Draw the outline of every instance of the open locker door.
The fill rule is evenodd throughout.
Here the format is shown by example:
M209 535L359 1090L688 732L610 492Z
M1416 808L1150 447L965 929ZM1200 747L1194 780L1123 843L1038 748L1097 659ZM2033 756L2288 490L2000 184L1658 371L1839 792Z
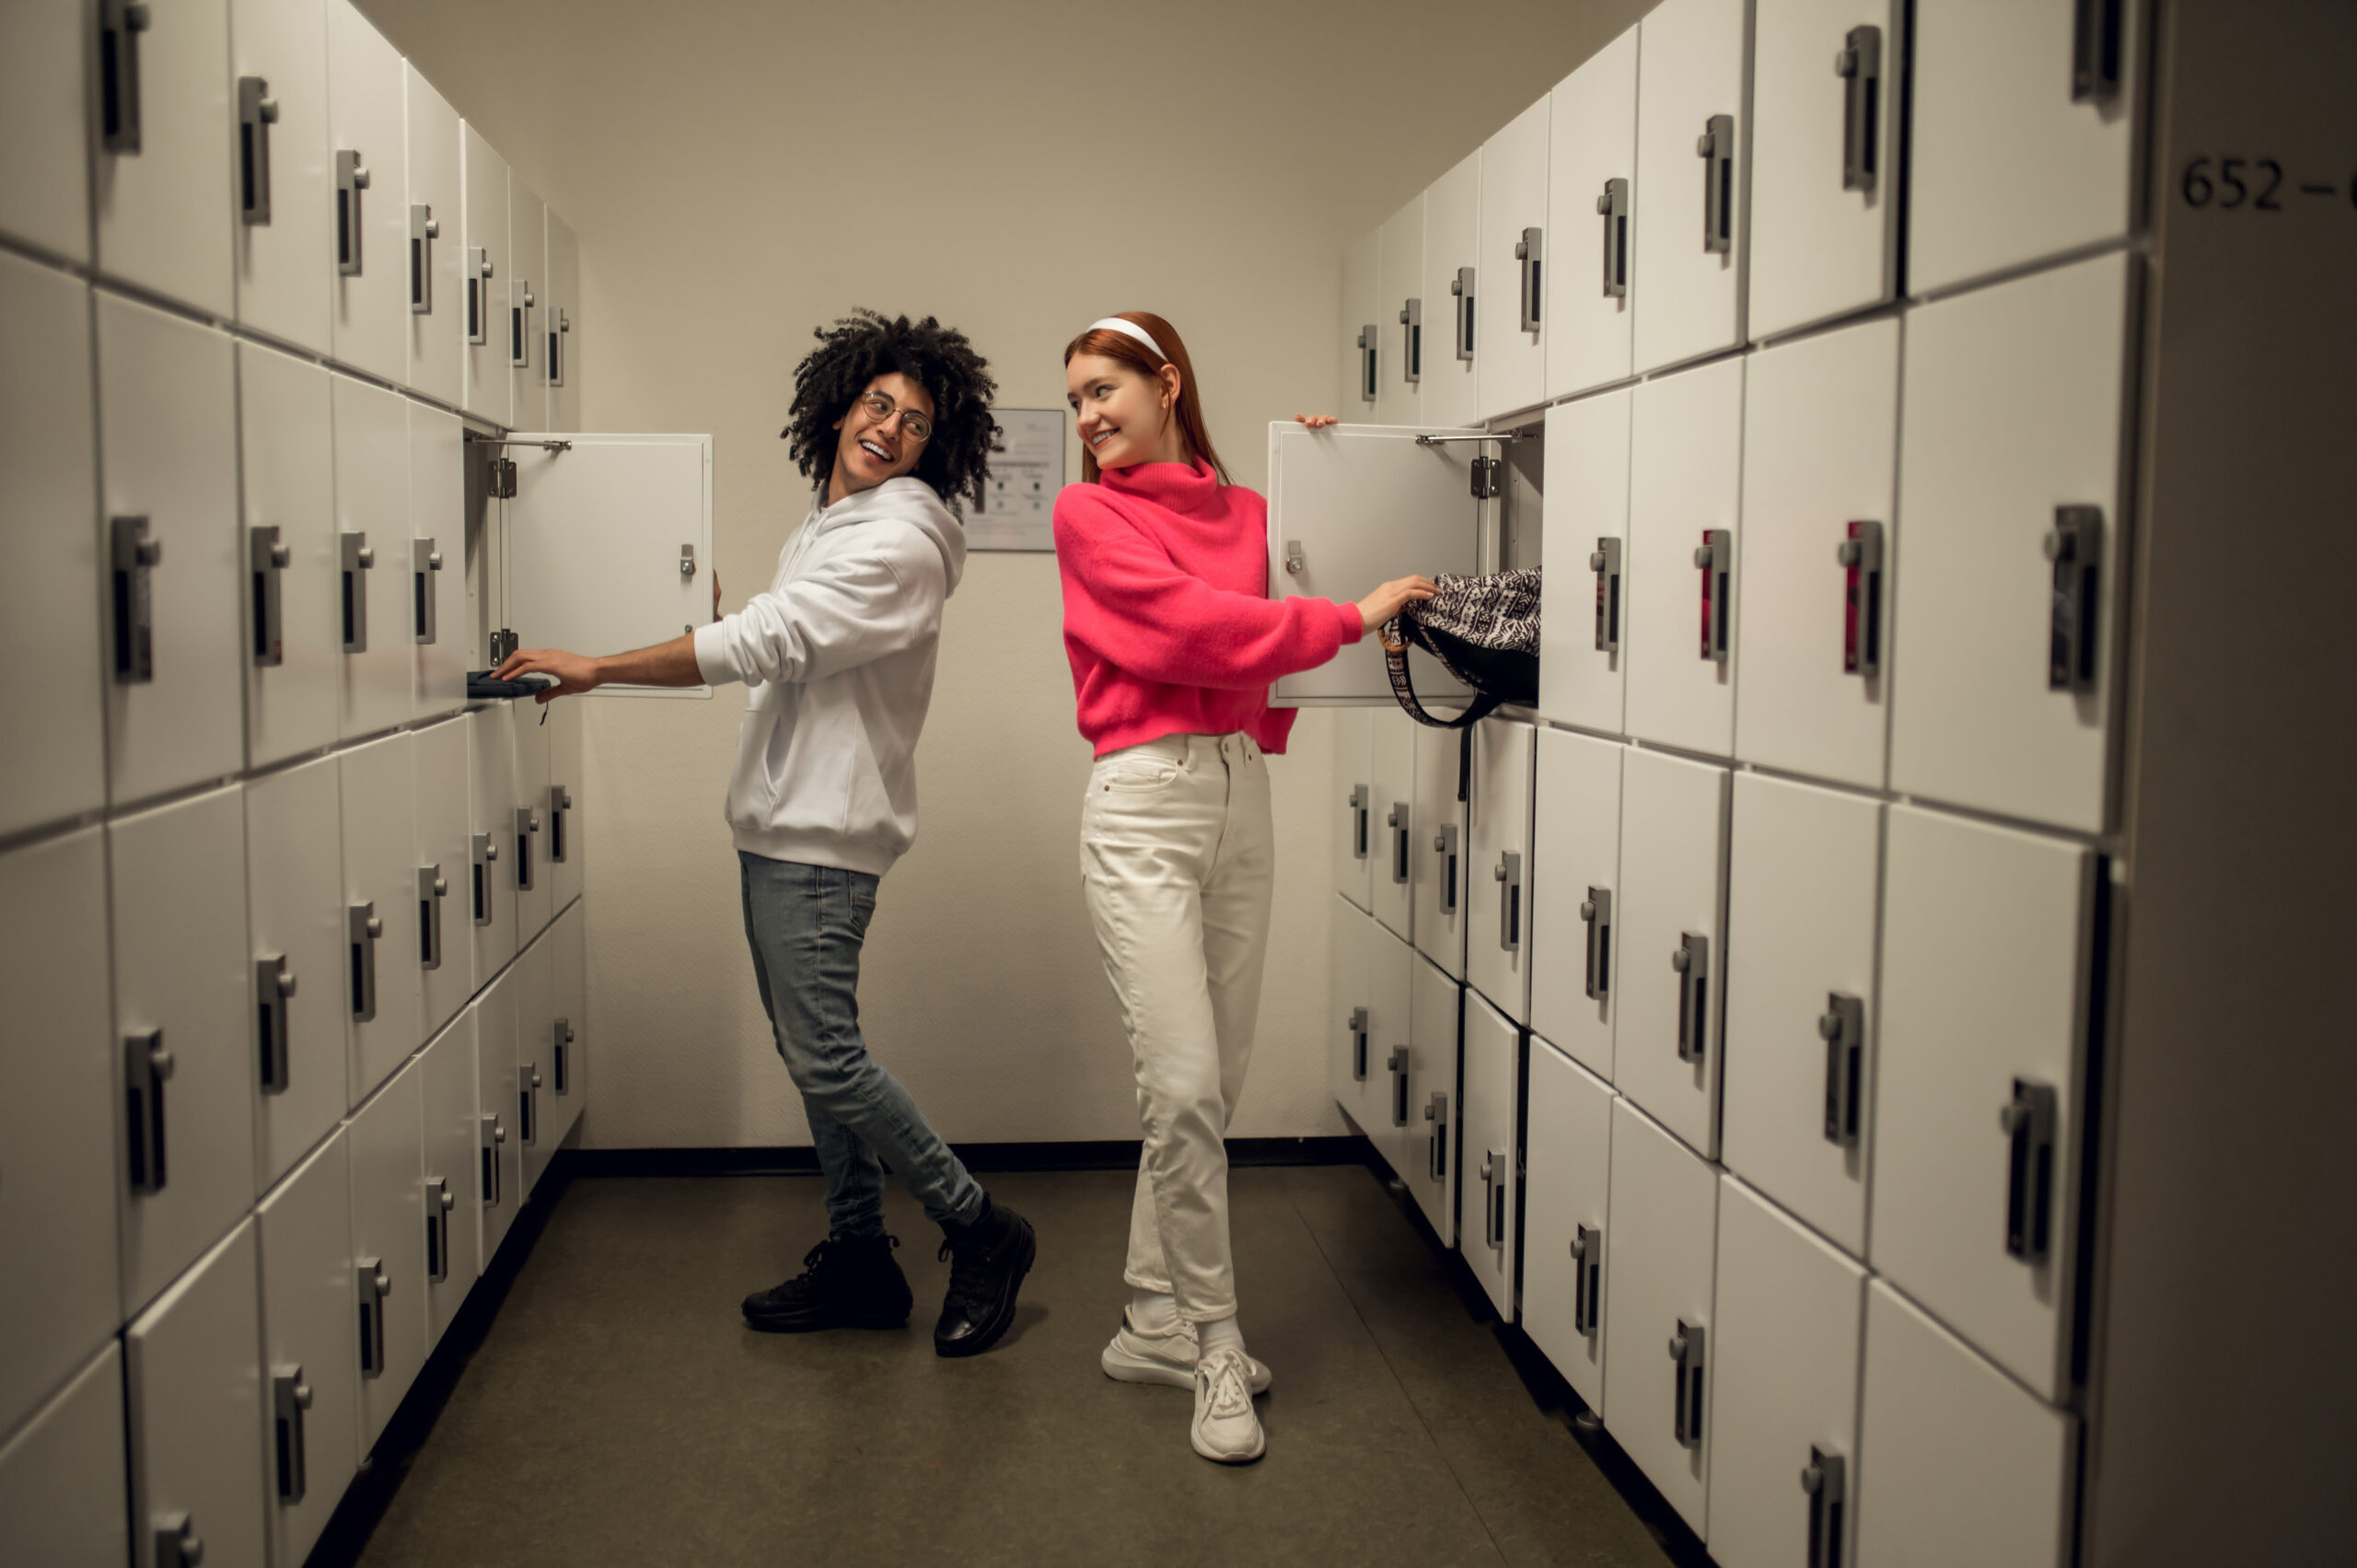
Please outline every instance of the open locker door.
M1480 569L1485 508L1472 490L1473 461L1495 451L1478 431L1345 424L1318 430L1292 422L1270 426L1268 530L1271 597L1310 596L1353 603L1384 582L1412 575L1469 574ZM1318 668L1283 678L1272 688L1271 702L1277 706L1383 704L1394 701L1379 641L1372 634ZM1466 689L1424 655L1412 655L1413 681L1421 698L1462 701ZM1443 444L1418 445L1426 436L1453 437Z
M557 435L517 433L504 449L515 464L514 494L502 503L505 558L501 575L506 626L523 647L562 648L603 656L666 642L711 621L713 557L712 438L709 435ZM616 685L600 691L644 694L709 696L709 687L673 689Z

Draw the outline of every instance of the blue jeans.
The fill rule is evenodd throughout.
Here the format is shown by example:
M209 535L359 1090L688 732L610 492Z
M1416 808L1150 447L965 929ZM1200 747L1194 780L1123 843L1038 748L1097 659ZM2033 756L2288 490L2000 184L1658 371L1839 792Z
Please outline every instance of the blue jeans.
M858 1022L857 986L861 953L880 879L842 868L775 860L739 851L745 924L760 991L781 1054L801 1096L822 1173L831 1232L836 1237L870 1237L883 1234L882 1188L886 1161L936 1225L970 1222L980 1214L985 1192L924 1119L906 1089L868 1053Z

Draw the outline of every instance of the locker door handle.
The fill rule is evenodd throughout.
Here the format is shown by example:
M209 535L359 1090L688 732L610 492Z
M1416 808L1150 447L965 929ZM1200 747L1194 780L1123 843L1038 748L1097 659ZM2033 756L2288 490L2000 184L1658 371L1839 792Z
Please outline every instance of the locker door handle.
M1391 880L1398 885L1407 885L1411 879L1411 808L1408 803L1400 802L1394 804L1387 815L1387 824L1393 831L1393 861Z
M1515 249L1520 274L1520 331L1534 333L1541 330L1542 301L1541 295L1543 261L1542 252L1542 230L1538 227L1526 227Z
M1859 1142L1862 1098L1862 1072L1864 1032L1864 1005L1861 997L1840 993L1829 993L1826 1012L1820 1016L1817 1028L1827 1048L1823 1110L1823 1135L1828 1142L1842 1147L1855 1147Z
M531 836L540 830L536 815L528 807L517 807L515 810L515 834L517 842L516 884L518 890L531 891L535 885Z
M1584 1339L1594 1338L1600 1327L1601 1286L1604 1238L1602 1226L1578 1225L1569 1249L1574 1263L1574 1332Z
M1620 644L1622 567L1622 542L1619 538L1600 537L1589 557L1589 565L1596 577L1594 647L1598 651L1618 653Z
M488 343L488 280L493 276L493 264L487 249L477 247L467 249L464 273L466 341L472 345L483 345Z
M569 815L574 804L566 785L552 785L550 795L550 842L548 858L552 864L566 862L568 858L567 828Z
M2072 74L2072 101L2107 106L2116 99L2121 81L2123 44L2123 6L2120 0L2074 0L2073 52Z
M555 308L553 318L548 336L548 366L550 386L561 388L564 383L564 355L563 346L570 327L568 314L562 306Z
M1434 1090L1424 1109L1422 1118L1432 1125L1429 1144L1429 1174L1434 1181L1446 1181L1447 1173L1449 1114L1447 1094Z
M1733 116L1721 114L1708 118L1705 130L1697 142L1697 154L1705 163L1702 250L1709 254L1732 254L1732 214L1734 203L1735 131Z
M443 1283L449 1277L449 1215L456 1203L447 1178L428 1178L424 1183L427 1254L426 1276L429 1283Z
M139 0L100 0L99 10L99 41L103 149L110 153L138 155L143 149L139 48L136 37L150 28L150 6Z
M561 1097L569 1094L569 1061L570 1048L575 1040L575 1033L567 1017L559 1017L555 1021L552 1030L554 1092Z
M1693 561L1701 575L1701 619L1700 656L1706 661L1724 663L1730 651L1733 599L1731 579L1734 559L1730 529L1703 529L1701 544L1694 551Z
M1509 1188L1507 1156L1501 1151L1485 1151L1480 1168L1480 1176L1485 1185L1484 1202L1484 1238L1487 1246L1503 1259L1506 1229L1505 1208Z
M1443 826L1434 838L1433 847L1442 863L1442 875L1438 893L1440 912L1445 915L1455 915L1458 907L1458 867L1460 831L1457 824L1450 823Z
M352 149L339 149L336 155L335 215L339 275L354 276L363 274L362 193L371 183L370 170L361 162L361 152Z
M1494 869L1494 879L1501 884L1500 923L1499 946L1503 951L1519 952L1522 943L1522 925L1523 857L1518 853L1505 852Z
M1371 849L1370 840L1371 792L1364 784L1353 786L1346 804L1353 817L1353 854L1354 859L1363 861L1368 858Z
M1678 1318L1667 1349L1676 1365L1674 1429L1675 1440L1683 1447L1699 1448L1702 1440L1704 1355L1705 1330L1703 1325Z
M2100 571L2103 539L2102 508L2081 504L2056 506L2053 529L2045 537L2044 552L2051 566L2051 586L2048 685L2051 691L2093 691L2096 687Z
M1811 1445L1809 1464L1800 1472L1800 1486L1809 1498L1807 1568L1841 1568L1846 1496L1846 1465L1843 1456Z
M349 905L347 914L347 936L349 945L352 1016L359 1022L373 1021L377 1015L377 945L382 935L382 920L376 915L372 900Z
M279 121L281 105L268 95L268 82L261 76L246 75L238 80L240 215L243 225L259 227L272 224L272 188L269 126Z
M249 528L249 560L250 581L251 663L258 668L275 668L284 666L283 572L291 564L292 548L281 541L281 528L274 525Z
M291 1086L291 1034L287 1004L296 993L298 985L284 954L273 954L256 959L255 986L259 1045L259 1076L261 1092L268 1094L284 1093Z
M368 602L364 575L375 566L375 552L367 543L366 532L349 531L340 534L342 646L345 653L366 652L368 645Z
M110 519L111 575L115 681L119 684L147 684L155 678L155 656L152 571L163 558L163 540L151 537L148 516L117 516Z
M140 1196L163 1192L167 1183L165 1083L173 1075L175 1062L163 1042L163 1031L158 1028L132 1033L124 1038L126 1144L130 1191Z
M482 1113L480 1118L481 1140L479 1145L482 1171L479 1189L482 1207L497 1207L502 1201L502 1171L497 1151L505 1143L507 1134L497 1113Z
M519 1065L517 1075L518 1118L518 1136L522 1147L530 1148L537 1146L536 1095L540 1075L536 1068L529 1064Z
M410 312L420 315L431 314L433 309L431 257L433 241L438 237L439 226L427 203L412 203L410 209L409 257L410 270Z
M1851 29L1835 58L1835 72L1842 80L1844 96L1842 190L1872 193L1876 187L1881 77L1881 29L1864 25Z
M313 1389L304 1379L302 1366L296 1365L273 1369L273 1380L274 1444L276 1465L276 1496L281 1504L291 1505L304 1502L307 1491L305 1416L313 1404Z
M1455 303L1455 356L1459 362L1471 363L1475 356L1474 285L1475 268L1462 266L1451 285L1451 291Z
M1705 1060L1708 1036L1709 971L1709 937L1688 931L1671 956L1672 969L1680 976L1678 1026L1678 1058L1682 1062L1700 1063Z
M1362 401L1371 404L1376 401L1379 389L1377 364L1377 329L1371 323L1361 328L1356 343L1360 356L1360 391Z
M1852 521L1847 523L1846 537L1837 545L1837 563L1844 571L1843 672L1871 678L1880 675L1884 563L1883 525L1877 521Z
M438 622L436 595L434 590L434 575L443 571L444 559L435 538L412 539L412 557L413 643L423 645L435 645L438 639Z
M497 846L492 835L479 832L471 837L471 905L473 924L483 927L492 923L494 880L492 870L497 856Z
M1398 319L1403 330L1403 381L1410 386L1420 385L1421 373L1422 323L1421 298L1412 297L1405 300Z
M511 367L529 367L529 313L536 301L528 282L521 278L510 282L510 331Z
M1387 1066L1392 1077L1392 1122L1395 1127L1405 1127L1408 1121L1409 1079L1411 1052L1408 1046L1397 1046L1387 1058Z
M376 1378L381 1376L385 1365L384 1303L393 1286L380 1258L371 1257L356 1260L360 1339L360 1369L363 1378Z
M155 1516L152 1539L155 1568L200 1568L204 1557L204 1544L195 1529L192 1514L184 1510L157 1513Z
M419 903L422 970L437 970L442 965L444 954L442 906L447 892L447 884L439 864L418 867L417 889Z
M1585 979L1585 994L1589 1000L1605 1001L1609 995L1612 894L1609 889L1590 885L1579 908L1579 916L1586 927Z
M2058 1094L2051 1086L2016 1077L2012 1081L2012 1097L2001 1109L1999 1122L2008 1138L2006 1248L2008 1255L2039 1267L2049 1260Z
M1624 178L1608 179L1597 200L1596 210L1603 222L1602 293L1605 297L1626 298L1629 287L1628 198L1629 181Z

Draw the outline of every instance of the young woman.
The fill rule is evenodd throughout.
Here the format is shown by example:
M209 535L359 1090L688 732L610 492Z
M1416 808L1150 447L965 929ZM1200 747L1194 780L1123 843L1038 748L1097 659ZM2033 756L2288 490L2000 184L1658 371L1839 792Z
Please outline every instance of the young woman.
M1134 1053L1144 1143L1124 1277L1133 1295L1102 1361L1109 1377L1194 1388L1193 1449L1216 1462L1248 1463L1266 1449L1250 1396L1268 1387L1269 1370L1247 1355L1238 1323L1228 1225L1224 1137L1245 1080L1263 970L1275 861L1265 756L1283 751L1295 714L1267 705L1276 678L1318 666L1434 588L1421 576L1384 584L1358 604L1268 597L1266 502L1231 483L1210 442L1187 349L1162 317L1131 311L1096 322L1066 347L1067 391L1084 447L1083 481L1057 496L1054 525L1080 729L1097 751L1082 817L1080 862L1086 900Z

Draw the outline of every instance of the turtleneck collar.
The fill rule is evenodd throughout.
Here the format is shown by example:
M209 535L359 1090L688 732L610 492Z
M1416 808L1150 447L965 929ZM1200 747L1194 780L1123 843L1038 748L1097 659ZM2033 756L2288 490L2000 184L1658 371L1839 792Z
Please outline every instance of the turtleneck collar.
M1101 482L1118 494L1139 496L1180 512L1190 512L1213 502L1221 487L1217 474L1207 462L1198 459L1192 465L1169 462L1150 462L1100 470Z

